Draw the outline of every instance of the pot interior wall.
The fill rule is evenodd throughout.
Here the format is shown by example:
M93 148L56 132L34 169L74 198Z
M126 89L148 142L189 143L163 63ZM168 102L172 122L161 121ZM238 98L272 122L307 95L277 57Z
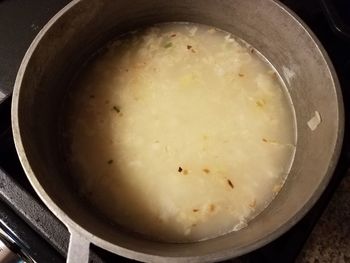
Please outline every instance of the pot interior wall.
M150 0L122 1L93 0L78 2L52 24L35 49L25 71L19 96L18 109L18 118L20 133L26 156L34 173L41 185L55 203L71 218L89 232L118 246L145 253L170 257L181 256L200 256L216 252L218 259L240 254L253 249L291 226L317 198L329 179L336 160L342 125L341 109L338 104L341 100L336 90L332 74L320 50L312 38L290 14L273 1L252 0L246 1L194 1L184 0L170 1ZM69 174L62 162L58 142L57 125L61 111L61 104L72 76L91 52L112 36L146 25L166 21L190 21L211 25L226 30L243 39L261 52L275 67L283 79L289 91L295 108L298 138L296 154L292 169L285 186L268 208L244 229L212 240L190 244L166 244L149 241L121 231L102 218L77 196ZM322 122L314 132L310 130L307 123L316 110L321 114ZM122 253L112 244L108 249ZM132 252L126 256L134 256Z

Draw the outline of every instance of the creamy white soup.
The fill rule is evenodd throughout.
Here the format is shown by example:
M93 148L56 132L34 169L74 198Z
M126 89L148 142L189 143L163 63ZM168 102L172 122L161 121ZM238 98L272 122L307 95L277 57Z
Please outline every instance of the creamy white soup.
M83 195L106 216L126 228L155 239L173 242L183 242L207 239L243 228L269 204L280 190L288 174L294 154L296 139L293 107L274 69L251 47L226 32L203 25L184 23L166 23L126 34L112 42L87 64L73 85L68 104L71 114L68 121L69 153L69 165Z

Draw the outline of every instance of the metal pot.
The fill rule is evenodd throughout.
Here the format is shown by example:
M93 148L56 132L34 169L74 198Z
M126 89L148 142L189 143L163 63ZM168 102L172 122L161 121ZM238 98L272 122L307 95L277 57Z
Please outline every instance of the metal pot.
M43 28L26 53L18 73L13 94L12 121L15 143L23 167L33 187L47 206L68 228L71 234L68 256L68 262L87 262L89 245L91 243L117 254L142 261L159 262L201 262L222 260L238 256L258 248L278 237L294 225L312 206L325 188L332 174L340 152L343 134L343 106L338 81L332 65L325 51L310 30L289 10L280 3L270 0L248 0L244 1L232 0L204 0L200 1L180 0L173 1L147 0L124 1L120 0L77 0L72 2L63 9ZM295 158L289 176L282 190L269 206L244 229L206 241L183 244L164 243L147 240L114 227L100 216L77 195L59 149L59 136L57 127L60 117L62 100L67 91L68 83L85 58L112 36L138 27L164 21L189 21L212 25L232 33L248 42L263 54L278 71L286 85L294 105L297 122L297 145ZM322 120L318 127L313 132L306 123L314 116L315 111L319 112Z

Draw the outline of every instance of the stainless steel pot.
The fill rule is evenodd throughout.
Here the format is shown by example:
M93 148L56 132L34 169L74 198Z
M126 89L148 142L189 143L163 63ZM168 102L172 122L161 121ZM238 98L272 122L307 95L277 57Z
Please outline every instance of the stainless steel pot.
M143 261L158 262L199 262L223 260L241 255L262 246L276 238L293 226L312 206L325 188L332 174L340 152L343 134L343 110L342 99L337 78L329 58L320 44L307 27L289 10L280 3L270 0L204 0L200 1L180 0L173 1L145 0L124 1L120 0L77 0L72 2L62 10L43 28L26 53L18 73L13 94L12 119L13 131L17 150L24 169L34 189L49 208L68 228L71 234L68 262L87 262L89 244L91 243L123 256ZM219 27L245 40L266 56L280 74L288 89L295 108L298 138L295 159L289 176L282 190L266 210L252 221L246 229L206 241L183 244L173 244L150 241L118 229L102 218L78 196L60 154L57 124L60 116L62 99L67 91L67 84L83 60L94 50L112 36L145 25L164 21L191 21ZM314 132L306 124L314 115L315 110L319 112L322 120Z

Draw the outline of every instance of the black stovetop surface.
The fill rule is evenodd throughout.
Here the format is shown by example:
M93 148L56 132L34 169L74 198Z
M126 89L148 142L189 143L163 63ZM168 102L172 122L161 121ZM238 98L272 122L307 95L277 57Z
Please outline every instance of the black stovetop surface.
M11 94L16 74L26 50L35 36L46 22L61 8L70 1L66 0L0 0L0 228L17 243L11 245L12 249L27 255L37 262L63 262L67 251L69 236L67 229L48 210L39 199L30 185L21 167L14 147L10 124L10 112ZM349 29L346 24L350 25L350 1L344 0L285 0L284 3L298 14L314 32L324 46L334 65L341 83L346 115L349 111L350 65L350 50ZM245 262L294 262L311 232L328 203L339 183L345 175L349 159L349 141L346 135L344 145L340 159L334 175L325 191L319 200L306 216L289 231L274 241L262 248L232 261ZM94 262L101 262L128 261L96 247L92 246L90 250L90 259ZM338 10L336 16L330 17L334 10ZM346 124L345 135L349 131L347 122ZM333 6L325 8L331 1Z

